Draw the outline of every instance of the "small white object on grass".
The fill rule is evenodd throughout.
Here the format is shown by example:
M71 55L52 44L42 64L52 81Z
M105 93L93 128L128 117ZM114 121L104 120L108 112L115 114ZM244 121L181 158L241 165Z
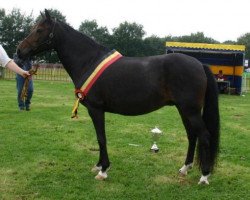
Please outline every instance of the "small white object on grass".
M155 128L151 130L152 133L161 134L162 132L159 128L155 127Z
M139 147L141 145L137 144L130 143L127 145L132 146Z

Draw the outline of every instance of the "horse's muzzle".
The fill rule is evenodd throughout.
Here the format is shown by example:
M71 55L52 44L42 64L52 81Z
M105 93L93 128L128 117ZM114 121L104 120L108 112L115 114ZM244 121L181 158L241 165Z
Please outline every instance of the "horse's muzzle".
M16 51L18 58L22 59L26 59L30 57L31 56L30 52L31 54L30 50L27 49L23 50L19 49L21 48L17 48L17 51Z

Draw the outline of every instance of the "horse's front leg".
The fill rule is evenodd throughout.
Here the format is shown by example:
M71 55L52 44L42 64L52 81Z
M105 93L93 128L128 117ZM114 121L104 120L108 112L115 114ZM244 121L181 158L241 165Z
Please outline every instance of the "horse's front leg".
M107 178L107 169L109 168L110 164L108 156L106 143L105 126L104 119L104 111L99 109L93 108L89 108L88 110L89 114L92 119L96 132L100 152L99 156L99 160L92 170L93 171L98 171L98 175L95 178L99 180L103 180Z

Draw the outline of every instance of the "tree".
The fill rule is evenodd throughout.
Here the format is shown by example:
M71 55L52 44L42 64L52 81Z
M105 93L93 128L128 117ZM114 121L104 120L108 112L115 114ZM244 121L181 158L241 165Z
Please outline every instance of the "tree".
M237 44L244 45L246 46L246 50L245 57L249 59L250 59L250 33L247 33L241 36L237 39Z
M165 52L165 42L166 42L165 38L160 38L154 35L153 36L145 38L143 42L144 44L144 56L158 55L166 53Z
M5 9L0 9L0 20L2 20L5 16Z
M107 28L108 27L99 27L96 21L97 20L84 20L86 21L82 22L79 28L79 31L85 34L96 41L97 42L105 46L110 47L111 47L110 41L110 37L111 37L109 32Z
M5 9L0 9L0 29L1 29L3 21L4 17L5 19L6 14L5 13ZM2 34L0 34L0 42L2 42Z
M9 15L5 15L5 11L3 10L0 11L0 30L1 34L0 41L4 47L7 53L11 56L16 52L16 48L19 43L28 35L33 24L33 20L32 13L30 15L26 16L26 15L21 13L19 9L14 8Z
M143 30L143 26L135 23L131 23L126 22L119 24L119 27L113 29L113 33L112 37L113 41L113 46L124 55L129 56L142 56L143 54L143 36L145 35L145 31Z
M229 40L227 40L222 43L224 44L237 44L237 42L235 41Z
M198 32L196 33L192 33L189 35L178 37L177 38L178 41L181 42L187 42L202 43L220 43L212 38L206 37L203 32Z

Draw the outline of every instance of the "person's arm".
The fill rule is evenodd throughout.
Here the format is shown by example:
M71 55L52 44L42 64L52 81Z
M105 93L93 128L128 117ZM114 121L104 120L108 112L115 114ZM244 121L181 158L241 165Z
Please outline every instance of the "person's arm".
M12 60L11 60L6 64L7 65L5 66L14 72L19 74L24 77L26 77L30 75L28 71L26 71L21 68Z
M26 77L30 75L29 72L22 69L11 59L9 57L6 52L0 44L0 65L4 66L2 67L6 67L8 68L16 73L20 74L21 76Z

